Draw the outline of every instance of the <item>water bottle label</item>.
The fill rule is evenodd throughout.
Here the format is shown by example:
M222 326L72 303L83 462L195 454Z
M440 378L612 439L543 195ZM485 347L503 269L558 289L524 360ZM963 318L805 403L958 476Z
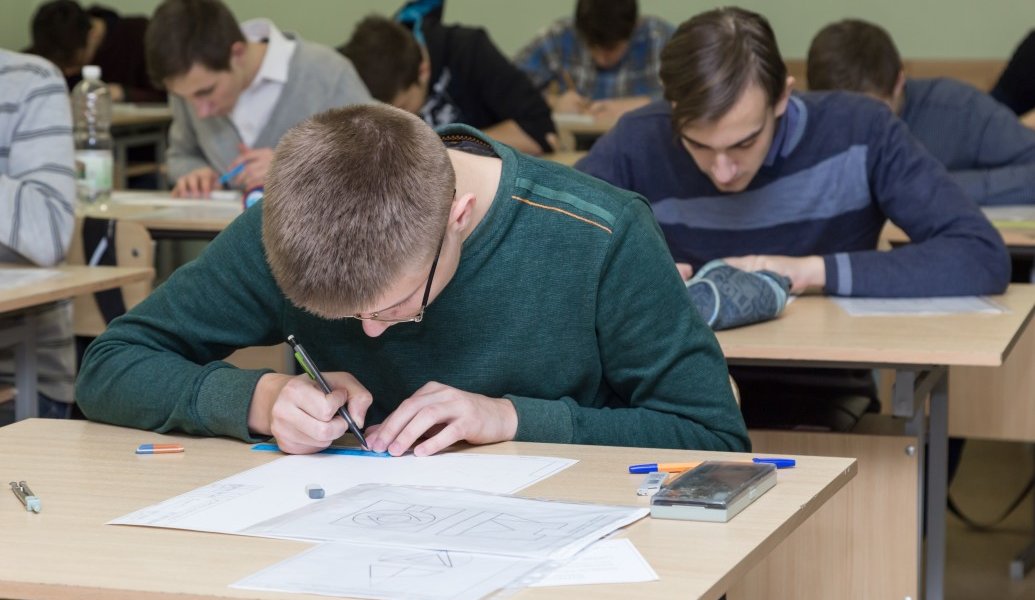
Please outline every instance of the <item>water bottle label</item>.
M88 201L94 201L98 196L110 193L112 188L113 158L111 151L105 150L78 150L75 155L80 197Z

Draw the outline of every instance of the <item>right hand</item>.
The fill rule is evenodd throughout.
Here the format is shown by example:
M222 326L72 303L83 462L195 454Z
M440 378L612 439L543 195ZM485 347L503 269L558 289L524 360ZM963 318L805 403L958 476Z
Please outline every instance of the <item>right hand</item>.
M681 277L684 282L688 281L693 275L693 267L688 263L683 263L677 262L676 265L678 271Z
M333 391L329 394L324 394L317 384L304 374L292 377L284 376L286 380L273 401L269 416L270 432L275 438L282 451L292 454L307 454L319 452L349 431L347 424L337 411L344 405L358 427L362 428L372 400L371 393L350 374L345 372L324 372L324 377Z
M589 105L589 101L574 90L568 90L555 97L552 106L553 112L562 113L581 113L585 112Z
M208 197L212 190L218 186L219 174L212 167L205 166L194 170L184 175L178 179L175 186L172 191L172 197L188 197L193 198L204 197Z

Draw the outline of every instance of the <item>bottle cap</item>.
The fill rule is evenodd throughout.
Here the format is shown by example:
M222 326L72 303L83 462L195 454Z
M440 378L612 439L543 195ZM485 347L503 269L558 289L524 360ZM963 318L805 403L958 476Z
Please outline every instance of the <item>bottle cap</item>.
M96 65L86 65L82 67L82 78L89 80L100 80L101 76L101 68Z

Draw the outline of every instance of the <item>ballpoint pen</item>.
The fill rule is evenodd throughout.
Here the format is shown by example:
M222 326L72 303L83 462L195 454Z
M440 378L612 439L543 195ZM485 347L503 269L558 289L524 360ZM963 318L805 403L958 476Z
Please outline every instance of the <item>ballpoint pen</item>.
M327 382L299 342L295 339L294 335L289 335L287 340L293 351L295 358L312 380L313 379L321 388L325 394L330 394L332 390ZM349 429L361 444L363 448L369 450L369 447L364 436L355 422L348 413L343 405L338 411L348 425Z
M236 177L241 173L246 165L246 163L242 162L232 169L226 172L220 176L219 181L220 185L226 185L232 181Z

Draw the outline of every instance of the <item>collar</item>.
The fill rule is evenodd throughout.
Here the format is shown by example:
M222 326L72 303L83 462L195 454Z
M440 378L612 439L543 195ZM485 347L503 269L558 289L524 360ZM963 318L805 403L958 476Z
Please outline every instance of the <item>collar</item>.
M285 36L271 20L263 18L259 18L246 21L240 24L241 31L249 42L267 42L266 52L259 70L256 75L254 82L271 81L282 83L287 83L288 77L290 60L297 45L296 41Z
M777 129L771 146L763 164L768 167L773 165L778 157L786 157L796 148L803 135L807 120L807 109L803 101L795 95L791 95L788 102L786 111L777 124Z

